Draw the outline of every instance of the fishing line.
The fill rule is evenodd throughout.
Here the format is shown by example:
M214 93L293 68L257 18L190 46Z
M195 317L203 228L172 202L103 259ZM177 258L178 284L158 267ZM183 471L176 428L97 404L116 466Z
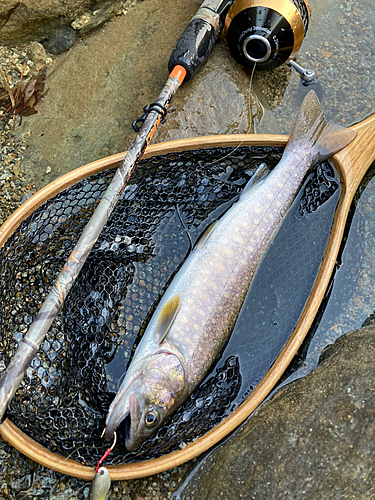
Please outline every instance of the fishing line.
M249 116L249 120L248 127L246 133L246 134L250 134L251 133L252 123L252 104L251 95L252 85L256 64L255 62L251 72L250 77L248 92L248 100ZM227 154L218 159L215 160L211 163L205 164L205 166L210 166L214 164L218 163L225 159L230 157L243 145L244 141L242 141Z
M99 460L96 467L96 473L98 473L100 466L100 465L108 456L114 448L116 444L117 440L117 436L116 432L113 433L114 439L113 443L110 448L108 448L101 458ZM105 428L102 433L101 437L103 437L105 433Z
M252 101L251 96L252 84L255 70L256 66L256 63L254 63L250 77L249 87L248 94L248 102L250 117L249 123L249 127L247 133L250 133L250 131L252 123Z
M111 447L107 449L103 455L99 460L96 467L96 472L98 472L100 465L108 456L115 446L117 441L117 435L115 431L114 436L114 441ZM72 451L67 457L65 457L64 461L68 461L73 455L81 449L87 449L92 448L94 451L95 447L93 446L80 446ZM103 438L105 432L105 428L101 434L101 438Z

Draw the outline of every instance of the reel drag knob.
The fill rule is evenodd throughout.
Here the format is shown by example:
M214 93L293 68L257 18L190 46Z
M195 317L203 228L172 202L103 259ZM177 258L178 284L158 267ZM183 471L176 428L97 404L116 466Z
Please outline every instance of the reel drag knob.
M256 64L256 70L267 70L276 68L295 56L299 49L306 34L310 17L310 11L307 0L236 0L230 8L226 17L224 28L228 45L235 59L241 64L247 67L252 67Z

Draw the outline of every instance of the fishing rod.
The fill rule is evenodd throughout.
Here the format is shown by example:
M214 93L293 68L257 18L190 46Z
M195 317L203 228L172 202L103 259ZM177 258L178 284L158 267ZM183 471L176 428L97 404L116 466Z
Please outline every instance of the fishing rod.
M0 422L7 408L38 349L65 300L86 260L115 207L132 173L160 123L165 119L168 107L175 93L183 82L191 79L197 72L207 59L224 25L228 44L235 58L244 66L255 65L257 69L268 69L279 66L293 57L298 50L306 33L310 14L307 2L303 0L284 0L277 3L273 0L205 0L185 29L172 52L168 65L170 74L157 100L144 108L144 115L132 123L137 135L99 204L84 229L74 248L6 369L0 379Z
M0 379L0 422L5 412L38 349L56 316L62 307L67 296L102 230L113 211L132 173L160 123L165 117L172 98L183 81L191 79L207 59L223 26L224 14L231 2L230 0L215 2L209 0L204 2L187 26L171 56L176 62L172 64L169 76L157 100L144 108L145 114L133 123L138 133L100 202L84 229L69 257L24 337L20 343L16 352Z

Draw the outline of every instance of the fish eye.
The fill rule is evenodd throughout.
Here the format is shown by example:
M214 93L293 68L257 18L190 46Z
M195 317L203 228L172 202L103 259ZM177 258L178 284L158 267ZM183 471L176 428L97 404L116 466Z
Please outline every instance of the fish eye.
M153 426L157 424L159 420L159 416L158 412L154 409L151 409L147 414L145 418L145 422L146 426Z

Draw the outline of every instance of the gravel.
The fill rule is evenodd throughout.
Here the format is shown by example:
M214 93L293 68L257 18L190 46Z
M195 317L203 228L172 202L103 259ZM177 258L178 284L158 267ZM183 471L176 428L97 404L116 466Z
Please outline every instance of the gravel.
M0 107L0 225L30 196L39 189L33 178L28 177L27 172L23 167L22 162L27 140L30 135L29 130L21 135L13 132L20 121L20 117ZM25 82L53 64L53 59L47 56L43 47L35 41L27 46L17 47L0 47L0 67L10 86L14 92L17 88L23 70L23 82ZM0 76L0 88L6 85Z

